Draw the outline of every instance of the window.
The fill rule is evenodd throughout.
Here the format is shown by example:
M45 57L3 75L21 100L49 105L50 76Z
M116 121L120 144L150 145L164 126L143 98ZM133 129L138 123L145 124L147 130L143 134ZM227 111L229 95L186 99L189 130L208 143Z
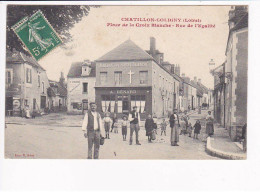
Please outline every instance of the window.
M40 81L41 83L40 79L40 75L38 73L38 87L40 87Z
M6 72L6 83L8 84L12 84L13 82L13 70L11 69L7 69Z
M82 110L82 103L75 102L71 103L71 104L73 108L73 109Z
M42 82L42 93L44 93L45 89L44 82Z
M88 83L83 83L83 93L88 93Z
M137 112L142 113L146 112L145 111L145 101L146 103L145 99L145 95L131 95L131 111L135 105L136 107L137 105Z
M120 71L118 71L114 73L114 77L115 85L121 85L122 83L122 72Z
M100 72L100 84L103 85L107 83L107 72Z
M102 95L101 97L102 101L101 103L102 105L102 112L115 112L115 95Z
M32 70L30 68L26 68L26 82L28 83L32 83Z
M140 71L139 74L140 80L140 84L148 84L148 71Z

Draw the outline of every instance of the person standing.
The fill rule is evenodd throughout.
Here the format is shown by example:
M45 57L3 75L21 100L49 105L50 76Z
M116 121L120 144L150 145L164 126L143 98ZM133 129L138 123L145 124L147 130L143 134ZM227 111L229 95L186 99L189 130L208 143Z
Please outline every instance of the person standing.
M161 124L161 137L164 132L165 137L166 135L166 131L167 123L165 119L164 117L163 120Z
M197 120L194 126L194 139L198 139L198 134L200 134L201 126L200 122L201 121Z
M180 126L179 122L179 118L177 114L177 110L175 109L173 113L174 114L171 114L169 122L170 122L171 132L171 146L180 146L177 144L179 141L179 124Z
M123 119L121 127L122 125L122 131L123 141L126 141L127 131L127 124L128 126L127 116L125 115L124 114Z
M185 109L184 113L183 118L186 124L186 129L187 129L190 117L187 115L187 111Z
M132 111L129 116L130 126L130 143L128 144L132 145L133 132L134 133L135 131L136 139L136 145L141 145L138 139L138 133L140 129L139 125L140 121L140 116L137 111L137 106L134 106Z
M151 115L149 114L145 122L145 125L146 135L148 138L148 143L152 143L152 135L154 128L154 121Z
M93 158L93 154L92 149L94 144L94 159L98 159L99 157L100 139L102 136L103 130L102 119L100 115L96 110L96 104L95 102L91 102L90 105L90 109L92 109L85 114L82 126L82 130L84 131L84 135L87 139L88 137L88 159L92 159Z
M115 112L112 119L112 124L110 133L111 132L112 132L114 128L115 120L116 122L117 116Z
M214 133L214 118L212 114L211 116L211 111L208 111L208 115L206 117L206 133L208 136L212 136Z
M110 114L108 113L106 113L104 119L103 118L104 124L104 125L106 136L105 138L108 139L110 139L109 134L110 128L112 121L110 117Z

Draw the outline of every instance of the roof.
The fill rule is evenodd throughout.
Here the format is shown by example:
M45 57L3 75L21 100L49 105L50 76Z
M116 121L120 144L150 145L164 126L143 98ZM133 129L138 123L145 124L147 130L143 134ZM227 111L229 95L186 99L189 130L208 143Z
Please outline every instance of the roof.
M91 70L88 76L82 76L82 65L85 63L83 62L76 62L72 64L68 73L67 77L73 77L71 78L75 77L73 78L78 77L95 77L96 75L96 64L93 62L91 62Z
M248 13L246 13L237 23L231 30L231 31L235 31L240 29L248 27Z
M25 62L37 68L39 68L45 71L45 69L32 57L25 54L26 53L19 52L15 50L13 51L7 50L6 59L7 62L26 63Z
M134 42L129 39L118 46L104 55L95 61L124 61L145 60L154 60L152 56L151 56L141 48L134 43Z
M53 88L57 88L57 92L56 90L51 90L54 92L55 96L59 95L60 96L67 96L67 88L63 86L62 85L60 82L53 81L49 80L50 84L50 87Z

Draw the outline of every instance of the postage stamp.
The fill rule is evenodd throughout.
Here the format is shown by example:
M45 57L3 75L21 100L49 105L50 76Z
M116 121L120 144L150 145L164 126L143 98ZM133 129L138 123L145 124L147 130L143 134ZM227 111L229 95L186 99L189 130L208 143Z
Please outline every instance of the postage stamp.
M47 54L56 47L62 43L61 39L59 37L48 21L44 16L42 12L39 10L34 14L30 17L26 17L22 19L12 27L12 28L21 41L22 41L27 48L31 54L37 61Z

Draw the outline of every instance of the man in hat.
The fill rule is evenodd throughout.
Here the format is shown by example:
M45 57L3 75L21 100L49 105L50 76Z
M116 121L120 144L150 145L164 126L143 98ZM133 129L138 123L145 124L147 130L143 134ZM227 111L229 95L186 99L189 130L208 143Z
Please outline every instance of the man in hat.
M90 105L90 111L89 111L85 114L82 126L82 130L84 131L84 135L87 139L88 137L88 159L92 159L93 154L92 152L93 144L94 146L94 159L98 159L99 158L100 138L102 137L103 127L102 123L102 119L100 115L96 110L96 104L95 102L91 102Z
M141 145L138 139L138 134L140 127L139 128L140 119L140 115L137 111L137 106L134 106L132 111L129 116L130 126L130 143L128 144L132 145L133 132L135 132L136 138L136 145Z

